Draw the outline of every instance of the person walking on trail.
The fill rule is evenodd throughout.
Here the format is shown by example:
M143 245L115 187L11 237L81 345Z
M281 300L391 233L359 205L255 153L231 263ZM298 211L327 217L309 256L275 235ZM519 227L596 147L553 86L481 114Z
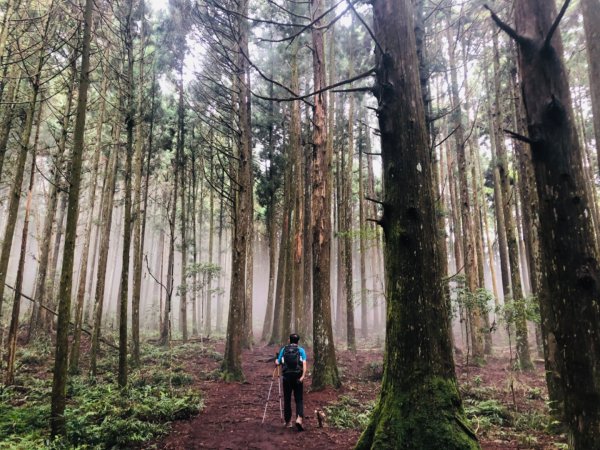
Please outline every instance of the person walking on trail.
M299 431L303 431L303 419L304 415L303 406L303 384L304 378L307 372L307 358L305 350L298 345L300 338L298 334L291 334L289 337L289 344L281 348L275 362L277 366L282 366L282 371L284 398L284 412L285 426L289 428L293 427L291 420L292 415L291 402L291 396L293 391L296 405L296 418L295 425Z

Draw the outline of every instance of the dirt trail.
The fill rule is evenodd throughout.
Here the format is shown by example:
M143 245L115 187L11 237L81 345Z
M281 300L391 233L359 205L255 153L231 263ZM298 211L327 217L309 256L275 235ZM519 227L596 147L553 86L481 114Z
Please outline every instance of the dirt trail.
M226 383L219 381L199 381L198 388L203 392L205 407L198 416L189 421L175 423L171 434L156 444L157 448L164 449L262 449L266 450L286 448L317 449L330 449L339 450L352 448L360 434L354 430L340 430L332 428L318 428L314 412L317 407L321 408L328 403L335 401L345 390L328 390L320 392L310 392L311 384L310 376L305 382L305 432L299 432L294 429L285 429L280 418L277 383L275 379L268 407L265 423L261 425L262 417L274 367L273 362L262 362L274 355L277 349L273 347L258 347L251 351L246 351L243 355L243 368L247 381L243 383ZM218 362L203 357L190 363L189 369L197 374L218 368ZM222 352L222 344L217 344L217 350ZM310 366L311 353L307 349Z

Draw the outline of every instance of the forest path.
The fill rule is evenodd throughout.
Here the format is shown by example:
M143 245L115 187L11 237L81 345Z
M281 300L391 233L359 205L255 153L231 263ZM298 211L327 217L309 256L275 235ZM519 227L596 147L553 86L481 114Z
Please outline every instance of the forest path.
M360 434L355 430L341 430L333 428L318 428L314 414L315 409L335 401L344 391L330 389L318 392L310 392L311 382L310 375L305 382L305 432L299 432L295 429L285 429L279 411L279 394L276 378L273 384L264 424L261 423L274 368L273 362L263 362L275 355L277 348L273 346L257 346L251 351L243 351L243 370L246 377L246 383L226 383L222 381L200 381L198 387L202 392L205 407L199 415L188 421L174 423L171 434L157 443L157 448L166 449L258 449L265 450L286 448L317 449L334 449L339 450L353 448ZM197 374L218 368L219 363L203 356L192 361L188 369ZM311 352L307 349L310 372ZM222 352L223 343L218 343L217 350Z

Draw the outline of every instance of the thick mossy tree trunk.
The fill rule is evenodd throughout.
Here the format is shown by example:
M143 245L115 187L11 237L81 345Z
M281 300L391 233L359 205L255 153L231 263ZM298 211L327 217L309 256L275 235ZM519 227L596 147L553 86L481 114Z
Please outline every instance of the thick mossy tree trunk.
M314 96L312 146L313 144L312 163L313 170L312 181L311 212L313 271L313 343L314 359L312 387L316 390L329 386L339 387L341 383L336 363L331 316L330 270L331 266L331 178L332 156L331 147L327 145L326 127L327 121L327 109L325 93L320 93ZM312 47L314 82L314 90L318 92L325 87L325 64L323 30L319 27L320 21L316 20L316 25L312 31ZM311 0L311 16L314 20L322 16L323 8L321 0Z
M600 335L600 307L598 303L600 276L599 258L590 209L590 199L586 197L582 157L583 149L579 141L575 124L567 72L563 57L563 48L558 25L568 5L567 0L558 16L554 3L546 0L517 0L515 6L516 31L494 16L494 20L518 43L520 75L529 133L527 140L531 145L540 210L540 241L543 282L540 292L540 310L546 326L547 354L555 359L561 391L564 396L564 418L569 429L569 444L574 450L600 448Z
M416 50L411 0L374 0L374 31L378 44L376 52L377 64L376 95L379 101L379 124L381 135L384 192L383 199L384 214L381 220L385 238L385 263L387 314L385 365L382 389L378 404L367 427L357 445L357 449L479 449L475 435L470 431L463 413L456 379L449 333L448 308L443 296L442 279L436 254L435 201L432 188L432 163L428 145Z

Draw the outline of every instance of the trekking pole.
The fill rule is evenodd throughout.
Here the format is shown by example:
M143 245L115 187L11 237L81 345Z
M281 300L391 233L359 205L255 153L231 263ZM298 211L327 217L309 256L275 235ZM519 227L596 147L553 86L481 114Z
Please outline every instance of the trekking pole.
M274 380L276 368L273 373L272 379L269 390L267 399L264 410L263 417L261 424L264 424L266 413L267 408L270 397L270 395L272 388Z
M283 423L284 420L283 415L282 405L281 388L281 377L279 373L279 367L278 365L276 369L278 373L278 379L279 395L279 399L280 417Z

